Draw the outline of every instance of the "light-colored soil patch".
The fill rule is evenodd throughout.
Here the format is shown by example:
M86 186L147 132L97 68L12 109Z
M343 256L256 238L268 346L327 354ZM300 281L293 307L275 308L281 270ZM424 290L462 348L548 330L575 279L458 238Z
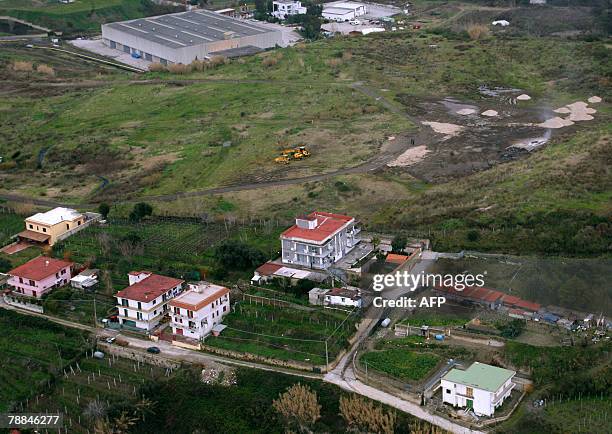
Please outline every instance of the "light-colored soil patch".
M444 134L448 137L452 137L457 135L465 128L459 125L449 123L445 123L430 121L422 121L421 124L430 126L436 133Z
M550 119L549 119L542 123L536 124L538 126L542 128L558 129L561 128L572 125L575 123L568 119L564 119L560 117L555 117Z
M589 100L586 100L590 103L600 103L602 100L602 98L598 96L593 96L587 99Z
M458 110L456 113L460 115L469 115L473 114L477 112L477 110L469 108L463 108L465 109Z
M420 161L430 152L425 145L421 145L409 149L404 152L397 158L393 161L387 164L390 167L405 167L410 166Z
M498 112L495 110L489 109L491 110L487 110L481 113L482 116L490 117L494 117L498 116Z
M569 108L565 107L560 107L562 108L555 109L554 112L560 114L567 114L571 113L571 110Z
M577 121L588 121L594 119L592 114L596 113L596 109L589 108L587 103L580 101L573 103L566 106L570 111L569 120L576 122Z
M516 99L520 101L526 101L531 100L531 97L529 95L525 94L518 95Z

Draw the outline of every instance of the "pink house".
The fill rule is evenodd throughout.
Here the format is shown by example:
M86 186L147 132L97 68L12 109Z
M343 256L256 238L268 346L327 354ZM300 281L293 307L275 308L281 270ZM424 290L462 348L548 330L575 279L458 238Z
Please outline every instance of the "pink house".
M71 277L71 272L72 262L52 258L43 256L40 256L8 272L9 276L8 285L14 292L28 296L39 298L54 288L67 285Z

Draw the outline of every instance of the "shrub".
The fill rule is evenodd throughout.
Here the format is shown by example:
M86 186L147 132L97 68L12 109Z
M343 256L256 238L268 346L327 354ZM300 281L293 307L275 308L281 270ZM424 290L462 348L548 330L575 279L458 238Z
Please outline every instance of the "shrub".
M330 60L329 58L326 62L327 65L333 68L336 68L340 66L343 62L344 61L340 58L331 58Z
M33 70L33 66L32 62L24 61L14 61L12 66L13 70L17 71L26 72L30 72Z
M210 66L215 67L224 64L229 63L229 59L228 59L223 56L222 56L216 55L218 56L212 56L210 60L209 61Z
M191 72L191 67L190 65L178 64L173 64L168 66L168 71L174 74L187 74Z
M43 74L51 76L54 76L55 74L54 68L48 65L44 64L39 64L36 69L37 72Z
M166 72L168 69L163 64L159 63L151 63L148 68L150 72Z
M483 38L489 35L490 32L489 29L486 25L478 24L472 24L467 27L467 32L471 40L478 40Z
M276 65L278 62L278 60L276 58L272 57L267 57L263 59L262 64L263 66L268 67Z

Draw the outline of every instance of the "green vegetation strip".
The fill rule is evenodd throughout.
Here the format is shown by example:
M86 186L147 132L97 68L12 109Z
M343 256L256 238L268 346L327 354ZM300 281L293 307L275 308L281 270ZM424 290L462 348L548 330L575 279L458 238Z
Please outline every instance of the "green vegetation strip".
M368 369L374 369L398 379L405 381L418 381L424 379L436 366L441 358L431 353L423 353L411 351L401 348L378 351L365 353L360 357L360 361L368 366Z

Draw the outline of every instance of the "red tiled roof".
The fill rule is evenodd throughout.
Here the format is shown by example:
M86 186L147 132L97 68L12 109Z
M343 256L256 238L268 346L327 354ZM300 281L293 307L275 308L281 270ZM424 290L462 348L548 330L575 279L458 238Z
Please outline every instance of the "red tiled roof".
M338 296L350 298L354 300L357 300L361 298L358 291L347 288L334 288L332 289L324 295L327 296Z
M9 275L39 281L50 276L51 276L65 268L74 264L68 261L43 256L39 256L18 267L8 272Z
M397 264L401 264L408 260L408 256L404 255L398 254L389 253L386 258L386 262L388 262Z
M317 217L317 226L313 229L309 229L301 228L296 225L292 226L281 234L281 238L293 238L302 239L310 241L321 242L338 232L342 227L354 218L348 216L337 214L322 212L314 212L306 216L310 219Z
M541 305L537 303L524 300L518 297L506 295L505 294L502 300L504 305L509 306L516 307L536 312L541 309Z
M495 290L490 290L489 292L483 299L488 302L494 302L501 298L503 295L504 294L500 292Z
M272 275L281 268L282 268L282 265L277 264L268 262L262 265L255 270L258 273L263 276L267 276Z
M521 308L535 312L539 311L541 309L541 305L537 303L528 301L521 299L518 300L520 301L516 303L516 306Z
M120 291L116 294L116 297L124 298L144 302L149 302L167 292L180 284L184 283L184 280L154 274L153 274L140 281Z

